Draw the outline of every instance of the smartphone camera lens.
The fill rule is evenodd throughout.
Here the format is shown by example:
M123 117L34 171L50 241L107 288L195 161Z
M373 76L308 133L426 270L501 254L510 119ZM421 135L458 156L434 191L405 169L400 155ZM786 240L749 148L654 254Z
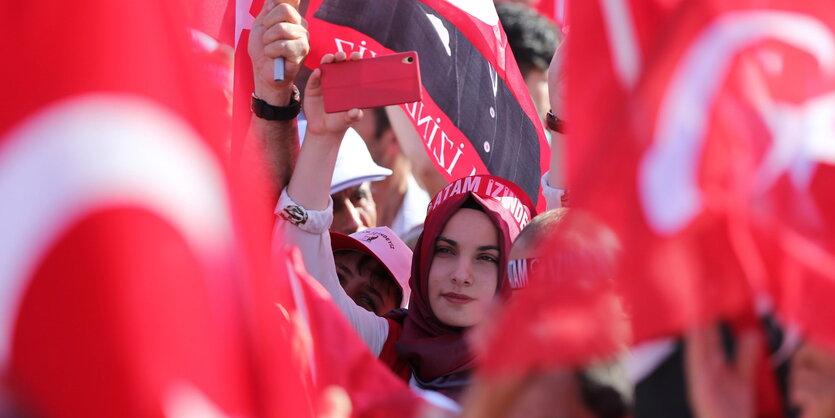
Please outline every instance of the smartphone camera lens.
M408 63L412 63L414 62L414 58L412 57L407 57L407 59L406 59Z

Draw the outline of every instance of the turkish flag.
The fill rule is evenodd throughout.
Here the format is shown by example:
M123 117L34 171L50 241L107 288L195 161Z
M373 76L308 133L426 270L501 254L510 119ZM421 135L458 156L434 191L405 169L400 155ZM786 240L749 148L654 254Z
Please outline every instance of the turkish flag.
M560 28L563 33L568 33L569 29L568 15L569 1L567 0L541 0L533 7L542 15L550 19Z
M311 331L294 324L275 307L278 302L289 313L298 311L286 275L269 269L266 240L251 239L250 202L235 195L221 157L224 146L216 124L223 119L224 105L208 91L204 64L194 53L182 2L165 0L138 3L85 0L68 3L4 3L0 17L9 65L2 66L4 111L0 117L0 230L0 361L5 399L23 412L45 416L314 416L318 410L319 394L308 353L296 350L292 343Z
M751 310L755 299L769 298L784 317L800 325L810 336L833 345L832 304L827 300L835 288L832 200L832 146L835 76L835 13L821 1L773 1L766 8L759 2L736 0L697 2L663 1L629 1L574 3L571 9L572 30L566 56L567 116L572 122L571 141L567 144L568 184L572 191L572 203L595 214L615 230L624 245L622 290L631 313L636 341L676 333L691 323Z

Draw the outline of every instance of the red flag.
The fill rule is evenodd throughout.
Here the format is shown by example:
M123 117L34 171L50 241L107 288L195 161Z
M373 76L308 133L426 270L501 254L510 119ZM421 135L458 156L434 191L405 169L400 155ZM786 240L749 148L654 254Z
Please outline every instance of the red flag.
M831 177L833 148L820 138L832 131L832 100L835 14L820 1L777 1L765 8L758 2L740 0L700 2L656 1L621 1L572 4L572 33L567 52L568 117L572 120L572 141L568 144L569 182L577 206L587 208L611 225L624 241L625 293L632 312L637 341L674 332L690 322L752 309L754 293L768 290L784 315L799 320L811 335L831 333L820 321L832 321L832 312L820 296L835 286L833 270L822 269L833 261L832 221L825 210L832 205L831 195L821 192ZM805 294L791 306L787 301L789 287Z
M213 122L224 109L206 91L185 26L174 25L183 14L182 3L169 1L134 3L89 0L70 3L8 3L2 6L2 30L9 43L5 53L11 64L3 67L2 97L7 104L0 119L0 198L4 202L0 222L4 232L0 265L3 301L0 362L11 392L22 409L44 416L185 416L199 411L217 414L249 415L255 412L254 390L236 295L241 291L233 273L238 266L225 170L217 156L221 146ZM73 30L66 30L67 16L73 16Z
M310 352L306 358L310 359L309 367L320 394L319 408L323 407L321 397L329 387L339 387L350 398L353 416L370 417L415 416L423 404L419 397L370 352L323 287L304 271L301 254L295 249L284 254L284 264L294 301L286 306L296 308L291 311L284 311L283 305L279 307L282 313L291 317L291 322L301 323L299 328L306 331L298 336L294 345L298 348L303 347Z
M539 13L553 21L560 28L563 33L568 33L569 27L568 16L569 0L540 0L535 7Z
M613 358L625 350L629 342L629 325L621 302L614 291L616 276L616 263L620 248L614 234L597 221L572 207L566 215L533 225L539 233L528 235L521 249L515 246L514 251L523 251L527 258L511 261L509 275L525 287L515 290L508 304L500 309L497 318L486 322L479 345L483 353L479 360L482 364L478 371L482 376L499 378L525 375L561 368L581 367L605 359Z
M549 150L542 126L515 62L491 1L402 0L378 3L361 0L312 0L302 2L300 9L308 22L311 36L311 51L306 61L307 65L315 67L324 54L342 51L349 53L356 51L366 56L416 50L420 56L424 100L419 102L401 105L421 138L427 153L439 172L450 181L472 174L493 174L517 183L536 203L540 193L539 177L549 164ZM538 208L544 208L544 199L539 199Z

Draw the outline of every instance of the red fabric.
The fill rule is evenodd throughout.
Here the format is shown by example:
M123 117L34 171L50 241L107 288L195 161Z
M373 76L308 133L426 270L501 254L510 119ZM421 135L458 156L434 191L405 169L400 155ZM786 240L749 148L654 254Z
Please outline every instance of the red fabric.
M423 403L399 376L392 373L387 366L371 353L333 302L326 290L304 271L301 255L296 251L285 256L288 261L286 265L293 299L291 306L296 308L290 311L291 321L304 331L293 344L298 349L307 349L311 353L307 358L310 363L308 367L315 376L318 392L333 385L343 388L351 399L353 416L366 417L414 416Z
M235 13L227 13L222 27L226 28L231 26L234 30L234 48L235 46L232 116L231 160L234 168L241 163L245 149L244 145L248 138L248 134L252 116L250 107L251 103L251 96L254 91L254 79L252 63L248 54L248 41L252 23L263 7L264 0L231 0L230 3L234 3Z
M542 15L553 21L560 28L563 33L568 33L569 27L568 16L569 0L540 0L535 6L536 10Z
M186 414L196 406L234 415L249 415L263 409L254 396L260 383L253 379L253 364L248 359L248 333L236 295L241 291L233 270L240 264L231 238L232 220L220 217L203 224L205 241L196 238L186 218L207 220L202 214L228 211L226 174L219 157L222 144L214 121L221 119L223 107L207 93L202 71L192 55L181 1L156 1L135 3L88 0L67 3L4 3L0 15L4 37L11 40L5 52L10 62L27 64L3 66L2 97L16 99L0 116L0 158L4 158L0 192L6 214L15 214L22 229L3 226L6 243L36 242L21 256L32 263L26 269L0 274L2 284L19 283L19 291L2 320L12 323L11 335L0 335L10 357L2 359L10 392L24 410L43 416L166 416ZM189 169L217 177L190 178L186 187L196 193L160 202L154 195L166 181L152 174L172 169L150 146L130 156L120 152L121 144L135 146L131 138L142 122L164 134L164 153ZM100 129L110 130L115 116L133 123L106 140L115 147L90 148ZM187 202L204 192L214 197L217 207L196 209ZM92 99L101 106L94 116L75 113ZM176 132L160 120L163 116L195 133ZM118 169L141 159L142 168L128 175ZM13 167L28 167L24 177L8 178ZM279 343L271 355L290 355L289 347ZM84 177L87 172L122 173L113 177ZM27 126L36 130L54 130L50 136L20 130ZM296 412L294 397L287 397L285 408ZM62 150L62 159L49 157L54 149ZM136 179L142 179L146 192L138 192ZM178 216L171 206L190 211ZM73 16L72 30L67 30L67 16ZM159 145L160 138L147 138L147 142ZM15 193L25 193L30 199L21 199ZM292 371L283 380L293 381Z
M15 97L16 104L0 115L0 195L2 202L0 268L0 361L4 399L24 412L44 416L190 416L212 414L235 416L302 417L324 414L322 393L335 384L348 391L356 416L410 415L418 405L413 394L370 354L327 297L289 264L287 254L279 255L277 268L271 268L268 257L272 204L250 190L264 188L264 179L248 176L234 187L222 157L226 139L221 137L224 105L213 99L189 38L183 1L156 0L139 3L85 0L69 3L4 3L0 8L3 35L9 40L8 60L26 65L3 65L0 72L9 82L0 86L4 98ZM66 31L66 16L73 16L73 30Z
M567 45L567 118L572 121L572 139L567 146L568 184L577 207L586 208L608 223L624 241L624 293L630 306L636 341L675 333L691 322L736 314L752 305L752 290L768 290L782 315L799 323L811 337L833 344L831 304L820 300L826 288L831 292L835 273L815 266L832 265L833 255L831 193L824 193L833 168L825 156L804 151L789 151L787 165L768 158L775 144L810 143L812 133L832 130L826 117L813 129L804 121L809 131L775 131L800 113L811 119L813 112L787 113L787 109L818 105L817 110L833 108L831 104L819 102L835 88L835 78L822 57L832 53L833 11L820 1L774 1L765 7L758 1L626 1L628 16L618 15L632 31L616 33L597 2L571 4L572 36ZM630 56L628 44L635 45L633 67L616 52ZM808 30L816 33L804 41L791 35ZM817 48L811 38L826 39ZM666 127L676 128L665 138ZM817 296L806 292L817 287ZM811 170L801 174L803 164Z
M220 42L226 45L234 45L236 40L234 39L235 31L235 0L188 0L187 4L191 19L191 26L209 35Z
M518 376L563 367L578 367L615 355L624 350L629 341L629 327L623 308L614 291L616 276L616 259L619 247L614 235L599 223L572 208L569 213L540 233L547 238L537 243L527 241L526 249L529 259L537 261L527 271L529 278L527 287L514 291L511 299L505 307L497 312L497 318L486 321L477 343L481 353L479 374L492 377Z
M407 382L411 379L411 369L407 362L403 361L398 355L395 348L395 344L402 334L402 325L400 322L387 318L389 326L389 334L386 340L379 356L380 361L388 366L400 378Z
M428 300L428 275L434 255L435 241L449 220L465 202L471 199L482 207L498 229L500 251L499 266L506 265L511 243L532 214L532 207L519 201L514 194L510 183L492 176L475 176L458 180L439 192L430 205L423 232L416 243L410 283L412 290L408 311L403 319L403 333L395 345L399 357L410 364L413 372L420 381L429 382L439 378L458 375L465 380L475 365L475 354L469 347L464 337L466 329L445 325L434 315ZM506 301L511 291L506 269L499 269L497 297ZM460 394L461 386L453 389L438 390L456 400ZM521 213L519 217L524 222L519 224L513 215Z

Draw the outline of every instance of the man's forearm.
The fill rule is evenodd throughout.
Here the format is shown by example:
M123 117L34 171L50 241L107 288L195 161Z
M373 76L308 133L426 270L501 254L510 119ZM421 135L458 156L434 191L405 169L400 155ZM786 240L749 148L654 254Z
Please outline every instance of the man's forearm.
M299 148L298 129L296 120L282 121L268 121L253 115L252 122L250 126L250 134L247 142L248 146L257 148L245 154L255 156L262 156L263 160L261 164L266 170L270 200L273 202L277 201L279 193L288 183L291 178Z

